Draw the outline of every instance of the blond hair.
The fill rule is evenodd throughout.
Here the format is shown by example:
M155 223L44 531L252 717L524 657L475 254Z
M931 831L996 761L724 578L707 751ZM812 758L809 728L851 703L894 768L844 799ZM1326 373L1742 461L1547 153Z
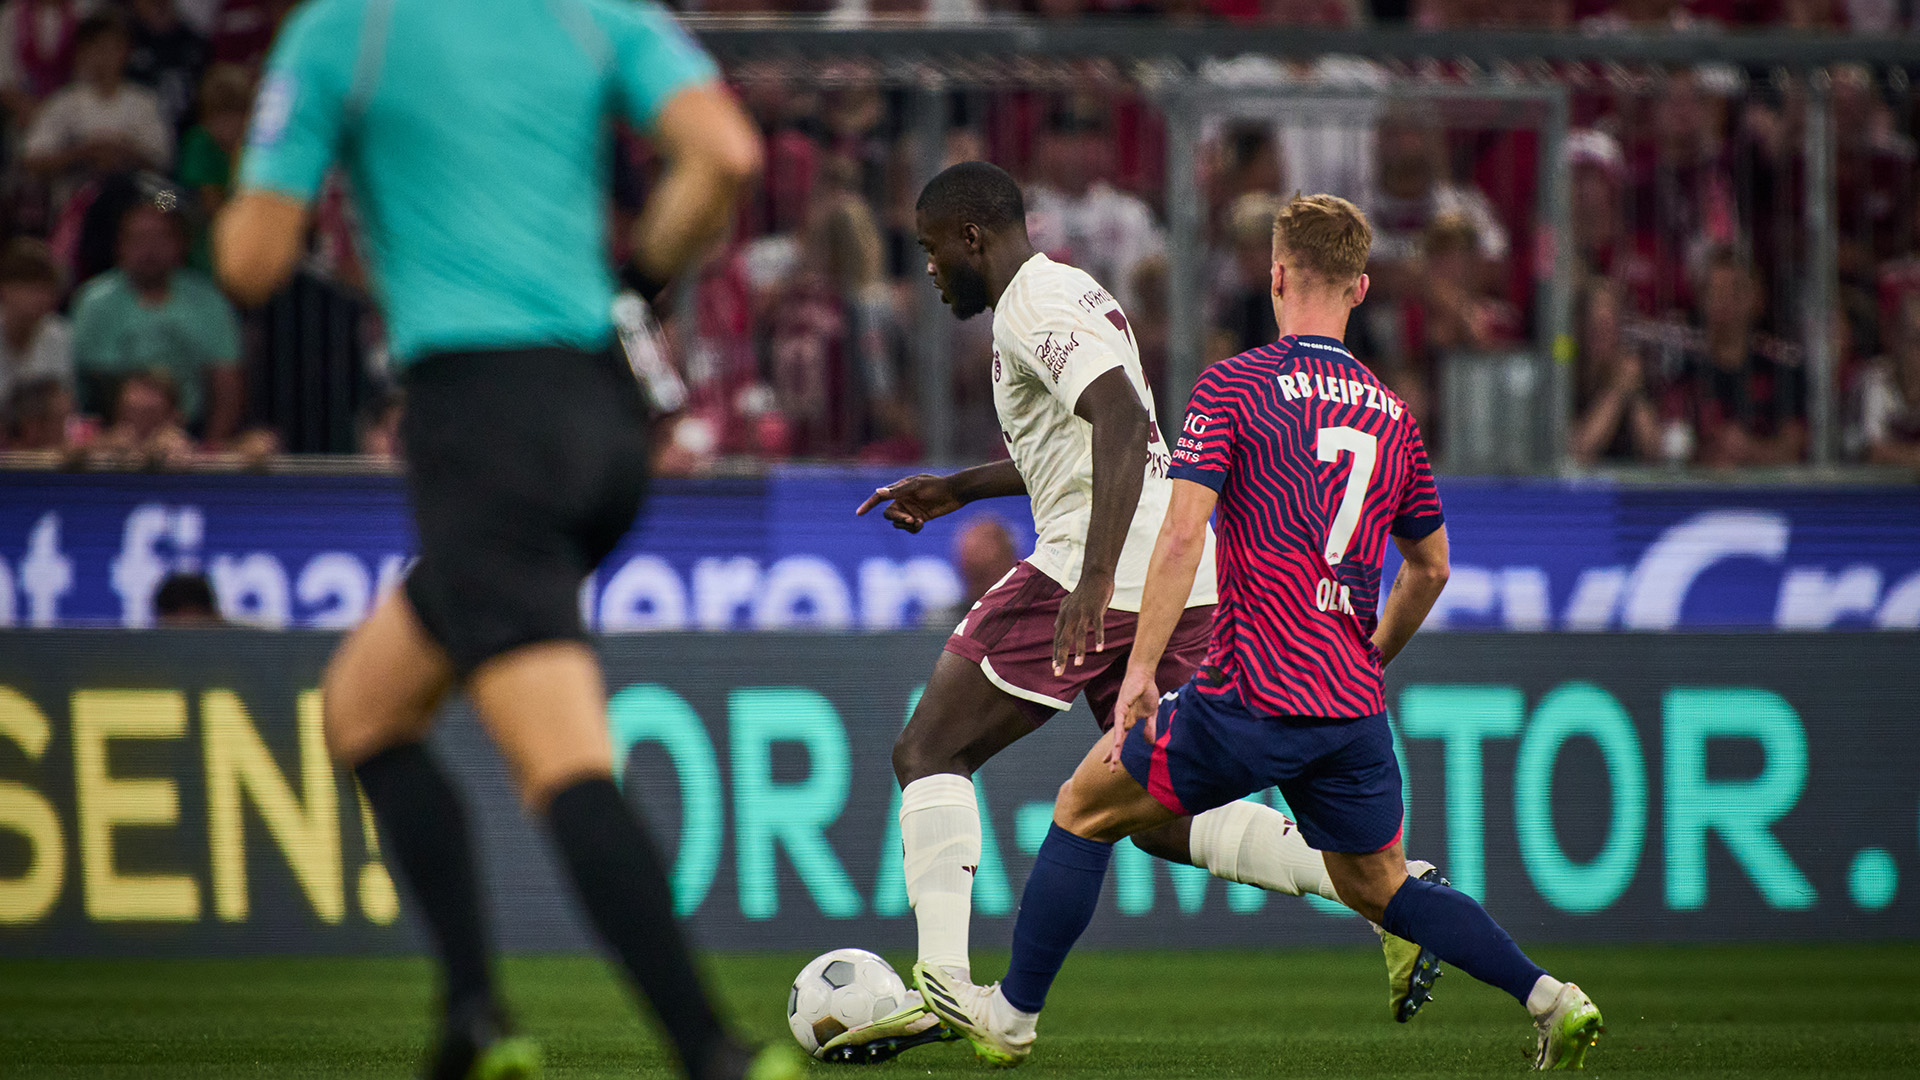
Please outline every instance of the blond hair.
M1273 243L1276 259L1294 262L1299 268L1329 284L1350 291L1366 268L1373 233L1364 213L1350 201L1329 194L1295 195L1276 214L1273 224Z

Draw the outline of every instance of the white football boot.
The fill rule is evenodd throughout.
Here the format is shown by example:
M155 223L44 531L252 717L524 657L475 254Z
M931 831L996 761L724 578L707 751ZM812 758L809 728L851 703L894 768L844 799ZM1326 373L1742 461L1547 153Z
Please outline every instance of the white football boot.
M1023 1063L1030 1054L1035 1037L1032 1018L1021 1018L1000 991L999 984L984 987L973 984L940 967L917 962L912 974L928 1008L952 1029L969 1039L978 1057L993 1065L1009 1068Z

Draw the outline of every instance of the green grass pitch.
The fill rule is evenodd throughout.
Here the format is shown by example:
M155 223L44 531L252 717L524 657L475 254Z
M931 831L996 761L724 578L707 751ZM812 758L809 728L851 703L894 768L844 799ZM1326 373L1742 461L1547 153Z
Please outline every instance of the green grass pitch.
M1258 952L1088 952L1071 958L1041 1024L1038 1048L1022 1075L1040 1078L1436 1077L1521 1075L1531 1030L1511 999L1449 970L1427 1012L1405 1027L1387 1019L1383 966L1371 950ZM175 1078L277 1077L388 1078L414 1075L425 1037L431 974L421 960L352 958L165 961L0 961L0 1077ZM1920 1067L1920 944L1858 946L1542 948L1536 958L1586 987L1605 1012L1610 1030L1589 1059L1589 1072L1621 1077L1913 1076ZM552 1078L669 1077L660 1049L599 962L579 957L517 957L505 963L505 984L524 1027L544 1041ZM785 989L806 956L715 956L709 966L741 1023L761 1037L785 1040ZM813 1078L985 1077L991 1073L961 1044L921 1048L876 1068L815 1065ZM985 976L1003 969L1005 955L981 957L976 969Z

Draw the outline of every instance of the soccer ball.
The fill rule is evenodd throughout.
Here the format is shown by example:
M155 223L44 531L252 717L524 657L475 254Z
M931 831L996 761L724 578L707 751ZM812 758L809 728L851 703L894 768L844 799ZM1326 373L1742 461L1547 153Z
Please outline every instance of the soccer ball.
M907 988L903 980L883 958L864 950L847 948L830 951L809 962L796 977L789 995L787 1010L790 1029L802 1048L815 1057L821 1057L823 1045L849 1029L889 1015L900 1010L906 1003Z

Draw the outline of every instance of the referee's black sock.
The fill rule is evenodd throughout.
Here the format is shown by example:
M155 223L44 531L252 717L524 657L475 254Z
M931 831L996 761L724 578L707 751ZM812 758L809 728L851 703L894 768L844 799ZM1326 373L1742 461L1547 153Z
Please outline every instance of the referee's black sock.
M421 744L409 743L387 748L353 769L385 836L387 849L416 899L440 956L449 1013L493 1002L495 994L475 859L464 807L451 782Z
M715 1057L726 1049L721 1023L707 996L675 918L670 887L660 855L634 809L627 804L611 779L602 777L576 782L553 797L548 810L548 822L584 905L596 928L627 970L635 987L649 1000L691 1077L704 1077L710 1073Z

